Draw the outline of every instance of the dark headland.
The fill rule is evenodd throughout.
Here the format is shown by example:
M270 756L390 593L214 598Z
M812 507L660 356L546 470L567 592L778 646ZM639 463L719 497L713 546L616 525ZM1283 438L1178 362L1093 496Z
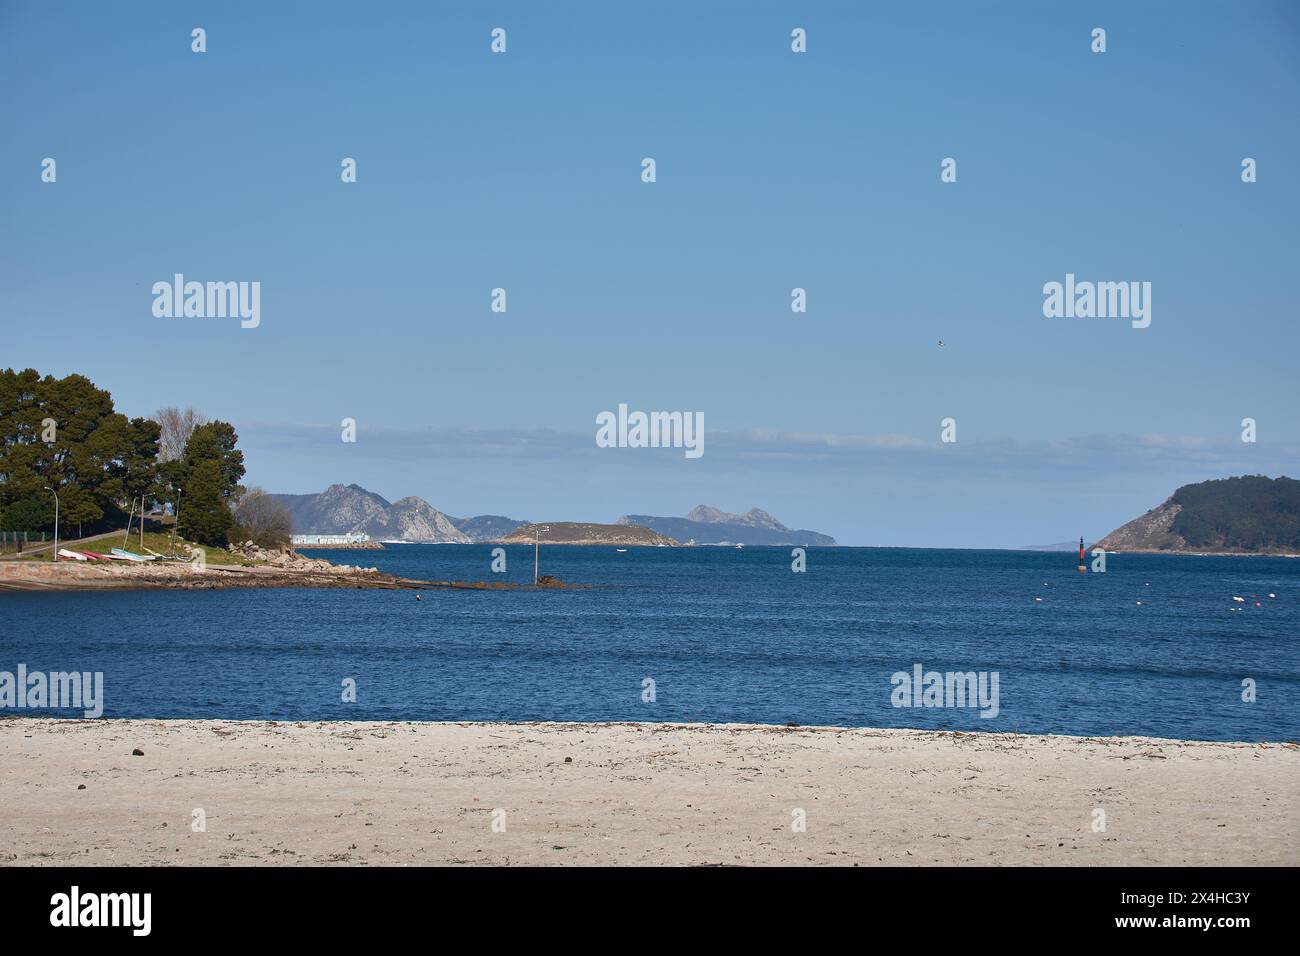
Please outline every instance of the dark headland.
M1205 481L1180 487L1163 503L1112 532L1095 546L1117 552L1300 556L1300 481L1286 477L1244 476Z

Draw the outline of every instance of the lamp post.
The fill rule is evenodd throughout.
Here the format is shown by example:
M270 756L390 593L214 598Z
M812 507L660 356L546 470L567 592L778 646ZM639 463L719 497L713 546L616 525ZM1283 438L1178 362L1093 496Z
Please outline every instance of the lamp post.
M59 557L58 550L58 533L59 511L59 501L57 493L54 488L47 486L44 488L53 494L55 501L54 543L53 544L53 559L56 563Z
M545 530L549 531L549 526L543 527L535 525L535 557L534 580L534 585L538 585L539 575L539 540L540 530Z

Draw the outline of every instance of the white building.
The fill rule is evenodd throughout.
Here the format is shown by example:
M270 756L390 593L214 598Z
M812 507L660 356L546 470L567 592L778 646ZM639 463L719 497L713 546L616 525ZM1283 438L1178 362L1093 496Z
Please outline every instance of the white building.
M370 540L368 534L358 532L341 534L296 534L291 536L291 545L296 546L316 545L321 546L363 544Z

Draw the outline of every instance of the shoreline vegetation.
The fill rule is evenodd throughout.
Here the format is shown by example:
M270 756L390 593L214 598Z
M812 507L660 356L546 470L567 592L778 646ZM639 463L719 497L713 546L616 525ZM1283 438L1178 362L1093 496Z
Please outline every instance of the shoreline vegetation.
M549 545L596 546L602 545L624 547L640 546L647 547L681 547L680 542L642 526L580 522L551 522L540 524L528 523L521 525L510 534L490 543L509 545L530 545L536 542Z
M1242 865L1294 866L1299 863L1300 747L1293 743L1221 743L1137 737L1106 738L747 724L314 722L16 717L0 721L0 865L511 864L826 865L1209 865L1231 859ZM85 840L88 820L95 820L95 839Z

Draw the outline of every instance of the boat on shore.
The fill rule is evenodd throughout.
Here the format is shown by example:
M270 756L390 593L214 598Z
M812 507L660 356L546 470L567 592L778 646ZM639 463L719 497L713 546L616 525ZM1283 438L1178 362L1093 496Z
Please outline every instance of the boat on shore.
M146 562L155 560L153 557L145 556L134 553L121 548L112 548L109 557L119 560L123 560L137 562Z

